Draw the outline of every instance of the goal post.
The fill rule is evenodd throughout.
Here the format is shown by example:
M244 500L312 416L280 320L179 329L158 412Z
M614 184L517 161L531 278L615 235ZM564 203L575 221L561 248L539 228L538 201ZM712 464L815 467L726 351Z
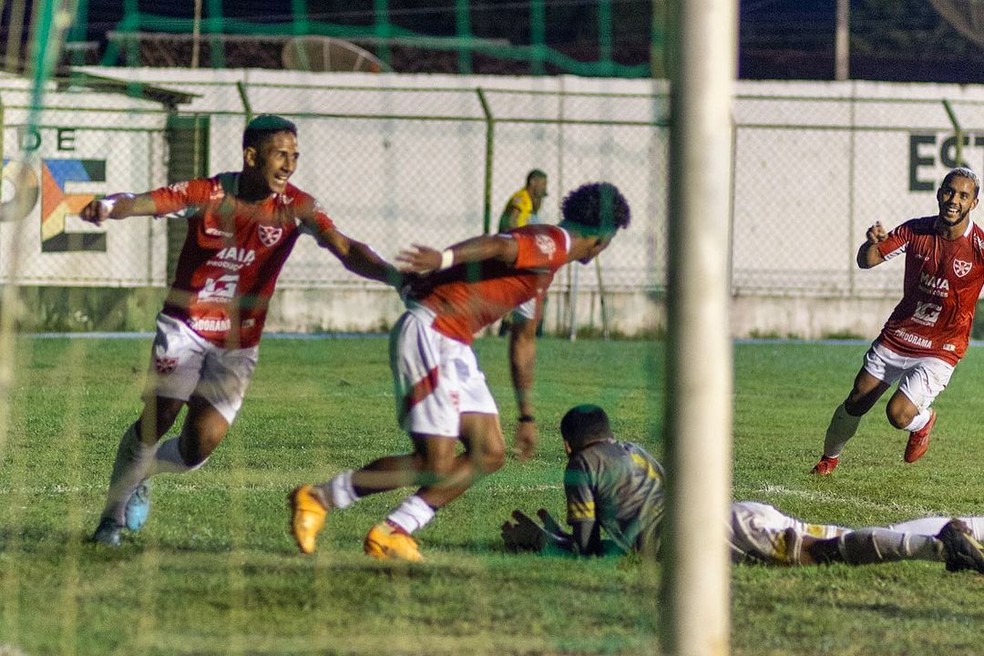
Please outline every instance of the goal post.
M688 0L671 5L669 26L671 89L669 274L668 283L667 407L664 425L669 485L661 594L663 608L661 636L666 654L702 656L720 656L729 652L730 616L730 567L725 524L731 495L732 360L729 323L728 252L732 137L731 106L736 68L737 3L733 0Z

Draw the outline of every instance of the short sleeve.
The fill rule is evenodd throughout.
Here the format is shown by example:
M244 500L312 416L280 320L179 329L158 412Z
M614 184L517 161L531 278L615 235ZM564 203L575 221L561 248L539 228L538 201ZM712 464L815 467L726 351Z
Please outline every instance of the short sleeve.
M221 187L209 179L197 179L179 182L148 192L155 206L155 215L173 214L189 208L204 207L209 201L222 196Z
M595 520L595 502L591 484L591 477L585 466L583 459L575 458L569 463L564 476L565 495L567 500L567 522L571 524Z
M905 223L888 232L885 240L877 244L877 248L879 252L885 260L891 259L904 252L912 235L912 229Z
M518 249L517 258L513 266L517 269L544 269L557 270L566 263L569 245L566 231L554 226L533 225L515 230L509 234L517 240Z
M320 202L310 196L305 195L302 214L302 229L306 232L314 234L319 234L335 230L335 224L324 209Z

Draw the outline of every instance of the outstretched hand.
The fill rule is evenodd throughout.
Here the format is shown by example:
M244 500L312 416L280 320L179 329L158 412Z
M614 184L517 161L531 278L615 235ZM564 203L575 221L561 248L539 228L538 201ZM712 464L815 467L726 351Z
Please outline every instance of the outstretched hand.
M877 221L866 231L866 239L871 244L876 244L887 239L887 232L881 223Z
M546 531L520 510L513 510L512 515L514 523L507 521L501 526L501 534L507 550L515 552L533 551L538 552L543 550L547 542Z
M507 550L514 552L572 552L572 541L571 536L565 533L553 519L546 510L540 509L537 514L544 520L545 526L541 526L520 510L513 510L512 515L514 523L507 521L501 526L501 535ZM549 518L549 526L555 527L555 531L547 527L547 521L544 517Z
M425 274L440 268L442 259L441 251L425 246L418 244L414 244L409 248L403 249L395 258L398 263L398 267L401 271Z
M545 530L553 534L564 537L569 540L573 537L564 530L546 509L541 508L537 510L537 515L542 522Z
M514 453L520 461L525 461L534 455L537 443L537 431L536 424L530 421L517 422L514 443Z
M91 201L79 211L79 217L84 221L100 227L104 221L110 218L110 213L113 207L113 201L104 199L97 199Z

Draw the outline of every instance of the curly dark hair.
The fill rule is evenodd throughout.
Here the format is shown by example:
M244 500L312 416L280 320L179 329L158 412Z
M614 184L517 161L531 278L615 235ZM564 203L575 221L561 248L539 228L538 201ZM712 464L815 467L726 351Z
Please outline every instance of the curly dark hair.
M243 148L252 147L259 149L264 142L275 134L281 132L289 132L296 137L298 133L296 125L292 121L276 115L264 114L253 118L247 125L243 134Z
M601 407L591 404L583 404L570 409L562 419L560 428L563 439L567 442L573 451L577 452L589 444L601 440L608 439L613 437L608 416Z
M604 235L613 234L620 228L628 227L631 217L629 205L624 197L615 185L605 182L596 182L583 185L569 193L564 199L561 207L563 219L562 224L567 224L582 233L589 235Z

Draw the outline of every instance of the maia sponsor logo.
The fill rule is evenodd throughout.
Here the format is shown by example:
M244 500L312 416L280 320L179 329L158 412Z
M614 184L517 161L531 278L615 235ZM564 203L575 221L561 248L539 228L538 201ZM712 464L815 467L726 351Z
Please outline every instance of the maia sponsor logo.
M239 248L232 246L221 250L216 256L216 259L231 261L244 265L253 263L256 258L256 254L254 250L243 248Z
M924 272L920 272L920 286L923 291L936 296L947 297L949 292L949 285L948 280L930 275ZM956 261L954 267L956 272Z

